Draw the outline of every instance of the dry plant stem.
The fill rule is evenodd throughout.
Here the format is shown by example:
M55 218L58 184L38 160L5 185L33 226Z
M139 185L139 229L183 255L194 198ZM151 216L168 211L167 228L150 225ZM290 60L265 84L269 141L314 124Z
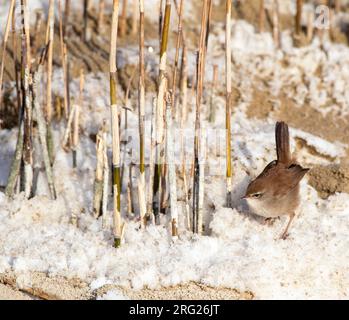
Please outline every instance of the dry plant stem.
M29 71L28 64L25 68L24 81L25 104L24 113L24 140L23 151L24 173L24 187L25 197L29 199L32 195L33 171L33 161L32 130L32 97L31 93L29 89L29 85L31 85L31 75Z
M69 105L68 101L68 97L67 86L68 86L67 81L67 57L66 46L64 41L63 26L63 17L61 5L61 0L59 0L59 26L60 42L61 60L63 72L64 92L64 113L66 120L68 117L68 105Z
M73 168L76 168L77 164L77 148L79 141L79 125L80 109L83 103L83 99L84 79L84 73L82 68L80 71L80 77L79 98L79 102L76 106L75 113L74 112L73 132L72 146L73 158Z
M132 217L133 212L132 199L132 192L130 183L128 183L127 186L127 215L130 217Z
M20 122L19 125L17 142L14 157L12 162L5 192L6 196L11 198L14 195L16 183L19 176L22 157L23 151L23 136L24 126L23 117L21 114L20 118ZM22 113L21 111L20 114Z
M67 152L70 148L70 141L72 125L76 108L76 104L74 104L70 110L69 116L67 121L67 125L62 143L62 148Z
M56 192L54 182L53 174L48 151L46 138L47 136L45 119L40 105L37 98L37 84L40 83L42 75L42 66L39 66L38 71L35 73L33 81L33 104L34 110L36 114L36 118L38 125L38 129L40 142L42 150L43 157L45 168L48 184L51 196L52 199L56 199Z
M301 30L301 22L302 12L303 0L297 0L296 14L295 19L295 34L296 36L300 36Z
M273 8L272 13L273 13L272 17L273 21L273 37L274 43L276 48L280 48L280 40L279 21L279 11L278 0L274 0L273 4Z
M172 114L175 115L176 98L177 78L178 63L179 57L179 52L181 40L182 32L182 20L183 4L183 0L180 0L180 4L178 18L178 27L176 41L176 45L175 60L173 70L172 94L172 108L173 106Z
M210 24L212 12L212 0L208 0L208 9L207 18L206 27L205 44L205 55L206 55L208 43L209 38Z
M159 83L157 98L156 123L156 141L157 147L156 154L156 161L154 171L153 198L153 211L155 219L155 223L158 224L160 223L159 217L159 213L161 204L161 197L163 189L161 184L162 180L161 178L163 173L162 167L164 155L164 145L163 141L164 137L164 97L166 90L167 85L166 72L167 51L168 37L170 21L171 5L169 0L167 0L166 4L164 22L164 27L162 32L162 36L160 52Z
M93 211L94 217L97 218L100 216L101 212L102 199L103 195L104 175L104 150L105 148L103 136L104 134L104 125L99 130L96 136L96 152L97 164L95 174L94 188Z
M129 109L128 107L129 95L131 87L132 82L134 77L136 73L136 67L134 67L130 78L129 78L125 94L124 105L124 128L126 133L128 129L128 113ZM123 183L124 177L125 168L126 156L127 152L126 151L126 147L124 148L122 166L121 170L120 185L121 183L120 189L122 190Z
M139 86L138 90L139 128L140 154L140 163L139 167L140 173L138 186L140 210L141 226L145 228L146 220L145 222L146 211L145 188L145 161L144 156L145 152L144 147L144 142L145 108L145 73L144 50L144 0L139 0L140 23L139 42Z
M335 13L338 14L340 12L341 8L341 0L335 0Z
M69 25L70 9L70 0L65 0L65 4L64 17L63 26L64 30L63 28L63 33L64 37L65 37L67 33L66 34L68 23Z
M206 33L207 29L208 7L208 0L205 0L203 5L201 22L201 26L199 46L199 50L197 54L197 63L196 94L196 101L195 124L194 149L194 166L193 189L193 230L195 233L202 234L202 227L200 215L202 213L200 199L200 195L203 190L200 190L205 186L201 184L200 175L204 173L200 172L199 158L200 156L199 150L200 146L201 116L201 102L203 86L204 76L205 52L206 50L205 45Z
M175 161L174 148L172 120L172 115L171 96L170 92L167 92L166 97L166 120L167 124L166 143L166 151L168 170L169 184L170 198L172 237L177 238L178 236L178 221L177 198L176 175Z
M181 106L180 129L180 139L181 149L182 171L183 185L185 197L185 205L187 225L187 229L190 230L190 213L189 198L187 181L186 174L186 160L185 155L184 132L184 126L185 126L187 111L186 113L187 105L186 107L187 101L187 77L186 54L186 46L184 45L182 50L181 77L180 85L181 89Z
M153 200L153 188L154 170L155 142L154 131L156 124L155 120L156 118L155 116L156 112L157 102L155 96L152 103L151 124L151 130L150 137L151 141L150 146L149 172L148 188L147 201L147 217L149 217L153 220L153 224L155 222L152 208Z
M204 191L204 182L205 174L206 142L206 132L205 128L202 128L200 133L201 135L200 139L199 156L199 165L200 171L199 182L199 186L198 213L197 224L198 226L199 234L201 234L203 230L203 213Z
M16 88L17 104L17 108L19 116L19 128L20 126L21 111L20 113L21 106L21 94L19 80L19 72L20 74L17 52L17 46L16 25L16 17L15 10L13 10L12 15L12 36L13 56L14 66L15 80Z
M308 11L307 18L307 42L311 42L313 38L314 28L314 12L312 11Z
M260 1L259 14L259 31L260 33L264 32L264 28L265 14L264 4L264 0L258 0Z
M23 6L22 9L22 43L21 41L22 49L22 62L21 60L22 68L21 75L22 81L23 113L24 130L23 139L23 156L24 172L22 172L23 176L23 186L26 198L31 197L33 177L32 136L32 99L29 87L31 83L30 65L28 59L30 59L30 53L28 54L30 50L30 45L28 19L26 1L22 1Z
M7 19L5 30L2 47L3 48L2 53L1 63L0 72L0 111L2 107L2 96L3 80L4 68L6 51L9 34L10 29L11 25L11 22L13 15L15 4L15 0L12 0L10 6Z
M133 4L132 13L133 11L132 20L132 26L131 31L134 36L137 34L138 28L138 21L137 16L138 18L137 11L137 0L133 0Z
M83 37L84 41L88 41L90 40L91 32L89 24L89 14L88 9L89 11L90 1L88 0L84 0L84 26Z
M182 54L181 61L181 74L180 78L181 98L181 122L183 122L183 126L187 119L187 91L188 93L187 84L188 79L187 62L187 50L184 42L183 44Z
M99 2L98 15L97 28L99 33L103 32L104 28L104 18L105 4L105 0L100 0Z
M47 93L46 100L46 120L48 124L49 125L50 125L52 117L52 78L53 56L53 52L54 30L54 0L50 0L49 9L47 28L47 34L46 45L48 45L48 50L47 73L47 86L46 91L47 89L46 95Z
M112 150L113 154L112 161L113 189L113 208L114 212L113 216L114 220L113 232L114 238L114 246L118 248L121 244L121 232L120 197L121 193L120 174L120 150L119 127L119 119L117 103L116 80L117 82L116 55L117 36L118 24L119 0L113 0L113 7L112 22L110 44L110 94L112 137Z
M120 19L120 37L124 37L126 33L127 21L127 0L123 0L122 11Z
M216 119L216 109L214 105L214 101L216 94L216 89L218 77L218 65L214 65L213 68L213 75L211 87L210 104L209 102L210 107L209 122L214 123Z
M103 187L102 208L102 224L104 228L106 227L107 211L108 198L109 190L109 166L107 152L107 137L106 128L104 132L103 135L103 143L104 147L103 152ZM104 122L105 129L106 125Z
M131 162L129 166L128 179L128 193L129 191L128 200L128 213L130 217L131 217L134 211L135 205L133 189L134 189L133 184L133 168L134 164Z
M31 53L30 36L30 32L29 21L27 4L27 0L21 0L21 9L22 23L24 23L23 32L25 37L26 45L26 59L29 70L31 70Z
M226 119L226 173L227 195L227 207L231 207L232 177L232 170L231 147L231 1L227 0L226 5L226 58Z

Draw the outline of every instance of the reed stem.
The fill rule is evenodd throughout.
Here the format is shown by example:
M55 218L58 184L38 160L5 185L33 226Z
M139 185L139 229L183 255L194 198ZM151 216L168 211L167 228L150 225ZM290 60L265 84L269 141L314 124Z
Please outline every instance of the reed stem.
M4 70L6 51L7 45L11 23L15 6L15 0L11 0L11 1L7 18L4 35L2 47L2 54L0 72L0 111L2 107L2 100L3 80Z
M170 200L172 235L173 239L178 237L178 220L177 197L176 174L175 161L174 148L172 120L172 106L171 95L169 90L166 95L166 121L167 125L166 142L166 155L168 168L169 186L170 196Z
M166 69L168 37L169 31L171 8L170 0L166 1L165 13L161 44L160 50L159 83L157 99L156 122L156 129L157 159L155 165L154 173L153 196L153 210L156 225L160 223L159 215L161 204L162 193L164 188L162 184L163 180L161 178L163 174L163 170L162 166L164 158L164 145L163 141L164 137L164 103L165 93L167 89Z
M232 170L231 147L231 0L226 0L226 37L225 41L226 45L226 55L225 59L226 73L226 174L227 196L227 202L226 200L227 207L231 207L232 179Z
M204 187L203 180L199 177L204 173L199 170L203 168L199 163L200 154L201 118L201 102L205 68L205 56L206 46L205 46L207 26L208 14L208 0L204 0L202 12L199 50L197 54L196 75L197 75L196 82L196 101L195 124L194 149L194 166L193 189L193 231L198 234L202 234L202 220L200 216L202 213L202 209L201 195Z
M140 154L140 164L139 166L140 174L138 186L139 196L140 215L141 221L141 226L145 228L146 220L145 222L146 211L145 188L145 163L144 156L145 152L144 147L144 133L145 111L145 73L144 50L144 0L139 0L140 27L139 38L139 86L138 90L139 120L139 132Z
M110 94L111 116L112 144L112 150L113 154L112 161L113 191L113 195L114 225L113 229L114 241L114 246L118 248L121 244L121 221L120 208L121 210L120 201L121 190L120 177L120 150L119 127L119 115L117 103L117 79L116 56L117 35L118 27L119 0L113 0L113 5L112 22L110 44Z

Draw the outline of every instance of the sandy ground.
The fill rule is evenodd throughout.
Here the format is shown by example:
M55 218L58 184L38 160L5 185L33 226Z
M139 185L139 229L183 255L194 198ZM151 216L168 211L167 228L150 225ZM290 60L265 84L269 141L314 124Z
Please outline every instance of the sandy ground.
M60 277L49 277L43 273L37 272L32 272L29 274L15 275L11 273L4 274L0 274L0 300L32 300L36 299L53 300L88 300L95 299L102 296L108 292L114 290L126 297L132 300L172 300L179 300L183 299L188 300L203 300L216 299L221 300L244 299L253 299L253 294L249 292L240 292L236 290L227 288L212 287L193 282L186 284L166 288L154 289L145 288L137 291L128 288L110 285L105 285L95 290L91 290L87 283L83 282L78 279L67 279Z

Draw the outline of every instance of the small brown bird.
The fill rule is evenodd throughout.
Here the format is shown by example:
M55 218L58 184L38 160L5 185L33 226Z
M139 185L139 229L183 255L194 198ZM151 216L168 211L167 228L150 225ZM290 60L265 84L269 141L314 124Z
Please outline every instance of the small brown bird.
M255 213L266 218L275 218L284 215L289 215L289 221L280 238L284 239L288 236L287 232L295 215L295 211L299 205L300 199L299 183L309 169L301 167L291 156L290 150L288 125L283 122L277 122L275 129L276 149L277 159L269 163L265 168L262 173L249 184L244 197Z

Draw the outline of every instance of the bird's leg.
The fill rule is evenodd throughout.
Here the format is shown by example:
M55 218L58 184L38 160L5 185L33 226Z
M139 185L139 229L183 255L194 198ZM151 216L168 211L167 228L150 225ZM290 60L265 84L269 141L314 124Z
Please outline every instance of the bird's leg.
M288 223L284 231L280 237L280 239L286 240L285 239L287 238L288 234L288 230L291 224L291 223L295 216L295 215L294 211L292 214L290 214Z

